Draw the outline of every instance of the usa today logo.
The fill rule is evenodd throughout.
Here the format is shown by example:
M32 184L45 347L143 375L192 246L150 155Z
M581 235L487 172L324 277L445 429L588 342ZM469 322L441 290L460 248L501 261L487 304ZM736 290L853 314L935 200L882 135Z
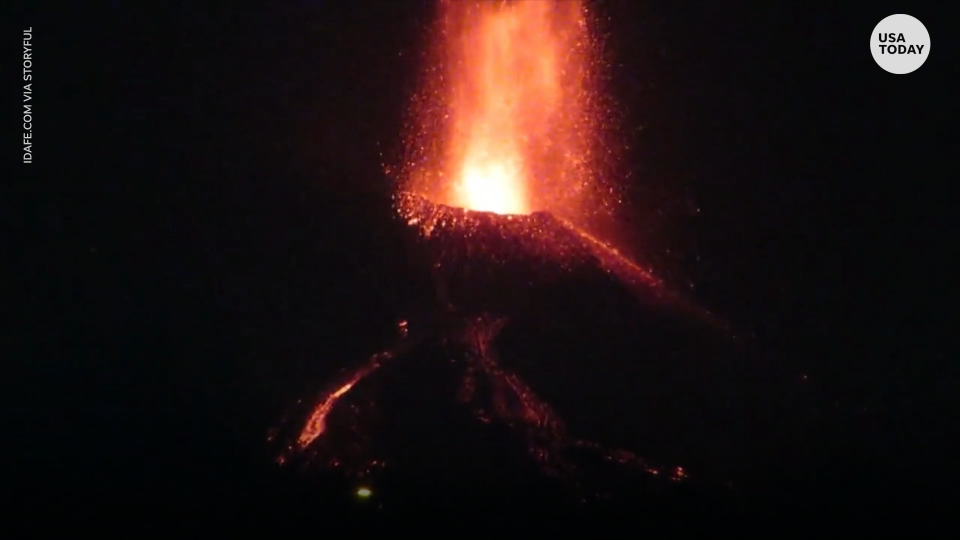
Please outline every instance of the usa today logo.
M917 19L907 14L895 14L885 18L876 26L871 37L871 52L876 63L887 72L894 74L908 74L918 69L925 61L929 55L930 43L930 37L926 27Z

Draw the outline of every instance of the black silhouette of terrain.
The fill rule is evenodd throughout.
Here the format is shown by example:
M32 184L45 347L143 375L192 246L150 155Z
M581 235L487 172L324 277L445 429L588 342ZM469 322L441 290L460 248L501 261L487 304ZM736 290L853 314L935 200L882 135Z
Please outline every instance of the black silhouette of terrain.
M97 284L105 276L123 276L125 267L108 253L76 268L68 333L53 335L39 352L56 359L63 349L78 350L57 377L39 378L17 410L31 416L14 443L25 443L19 503L67 508L86 498L114 508L202 510L212 504L233 514L248 508L252 516L301 516L312 521L317 510L420 509L561 508L580 505L580 493L610 493L610 499L592 498L590 505L705 505L711 509L728 502L813 500L842 505L880 470L867 448L872 437L859 431L775 356L692 308L667 287L644 289L603 268L603 261L563 224L544 214L523 219L541 227L536 234L491 215L474 216L484 223L473 229L439 229L427 239L385 200L365 201L361 215L345 201L332 201L319 225L291 217L273 243L269 223L275 214L243 214L252 225L214 237L199 235L188 243L125 246L145 262L156 261L151 278ZM563 421L569 440L595 442L608 451L629 450L663 473L659 477L609 461L600 450L568 444L555 449L577 473L550 477L531 453L529 422L478 421L476 408L493 409L491 389L480 384L473 402L458 401L469 357L477 352L464 338L478 315L505 322L490 344L501 368L514 373ZM412 346L358 385L345 404L330 416L330 442L337 455L384 460L388 465L367 477L377 503L358 505L354 492L362 480L323 468L320 457L308 468L302 456L279 467L276 459L322 393L375 353L406 342ZM351 235L340 250L302 265L295 261L338 232L323 223L343 223ZM566 239L562 258L546 239ZM260 247L248 257L242 249L252 237ZM687 473L684 482L669 479L677 466ZM408 337L400 340L398 321L407 320ZM311 215L314 201L295 215ZM96 365L96 379L85 369Z
M651 276L612 255L569 225L544 212L521 217L467 212L404 195L401 203L416 210L393 219L396 237L402 239L411 283L420 284L422 296L401 309L397 338L382 340L390 354L342 398L328 416L327 429L315 444L285 463L292 469L329 466L348 475L346 482L392 485L396 494L383 495L380 505L459 499L484 493L494 501L528 503L533 492L537 501L610 503L665 498L665 494L689 490L719 493L758 487L773 474L812 458L808 431L824 428L810 423L816 406L798 373L791 373ZM484 369L484 356L526 386L497 398L498 377L479 377L472 399L462 399L464 381ZM282 426L280 441L290 442L324 393L309 394ZM524 418L523 394L530 391L550 410L548 417ZM358 355L342 374L316 385L331 392L367 359ZM618 464L618 456L637 455ZM549 422L560 422L559 434Z

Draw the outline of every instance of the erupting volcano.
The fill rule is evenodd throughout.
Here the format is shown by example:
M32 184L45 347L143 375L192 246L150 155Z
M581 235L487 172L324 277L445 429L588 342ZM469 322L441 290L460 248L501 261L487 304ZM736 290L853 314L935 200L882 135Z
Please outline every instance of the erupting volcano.
M423 362L451 387L450 392L432 389L473 415L478 425L501 424L544 472L588 485L579 469L613 468L612 477L624 476L625 467L644 475L681 480L687 474L674 462L650 465L629 451L610 449L573 434L554 409L518 376L525 369L603 370L625 349L658 373L624 392L648 393L652 406L662 393L652 390L691 362L703 361L702 337L719 327L710 315L671 291L654 275L587 231L592 217L610 213L618 201L606 175L614 147L603 145L610 110L599 83L603 65L586 6L580 1L449 1L440 2L425 79L411 106L404 163L392 171L399 174L395 203L398 225L410 231L410 247L436 286L434 309L409 313L399 324L397 342L344 374L315 401L281 458L285 461L317 457L324 464L362 477L391 460L389 447L371 440L384 419L372 411L383 404L376 395L401 379L384 374ZM579 332L596 332L597 324L621 337L593 336L598 342L591 352L575 351L568 338ZM699 371L712 381L729 381L738 368L718 361ZM673 392L688 392L702 382L674 382ZM409 429L401 429L395 441L417 436ZM395 398L387 418L407 402ZM579 354L580 367L560 357ZM624 373L624 381L640 381L640 375ZM417 384L407 372L401 386ZM637 338L642 331L654 337Z

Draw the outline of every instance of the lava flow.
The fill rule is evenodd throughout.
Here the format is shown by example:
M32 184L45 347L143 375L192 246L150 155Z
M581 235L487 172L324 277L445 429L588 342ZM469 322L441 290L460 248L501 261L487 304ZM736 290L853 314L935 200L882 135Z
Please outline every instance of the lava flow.
M573 272L594 272L611 277L658 303L679 303L655 276L585 230L592 214L610 211L616 196L601 174L610 155L603 144L607 109L598 85L601 63L585 5L579 1L485 1L441 0L434 44L422 89L415 97L405 140L409 149L400 173L396 206L407 225L417 228L420 245L426 245L432 261L441 315L428 322L403 323L399 345L373 356L322 395L284 457L316 449L329 433L328 423L343 402L388 361L393 365L416 353L423 342L435 337L460 369L459 399L484 423L497 420L522 434L530 456L548 473L574 474L569 452L596 452L606 460L657 473L631 452L610 450L571 436L555 412L497 358L493 340L514 315L537 304L537 291ZM345 452L331 446L321 449L329 464L343 464ZM480 385L488 390L481 398Z

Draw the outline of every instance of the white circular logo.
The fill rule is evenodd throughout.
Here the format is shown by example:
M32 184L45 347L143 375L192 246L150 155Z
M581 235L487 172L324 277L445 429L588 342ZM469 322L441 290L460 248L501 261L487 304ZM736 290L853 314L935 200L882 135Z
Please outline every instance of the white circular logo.
M929 55L930 43L930 37L926 27L917 19L907 14L895 14L884 18L874 29L870 42L871 52L877 64L886 71L893 74L908 74L918 69L925 61Z

